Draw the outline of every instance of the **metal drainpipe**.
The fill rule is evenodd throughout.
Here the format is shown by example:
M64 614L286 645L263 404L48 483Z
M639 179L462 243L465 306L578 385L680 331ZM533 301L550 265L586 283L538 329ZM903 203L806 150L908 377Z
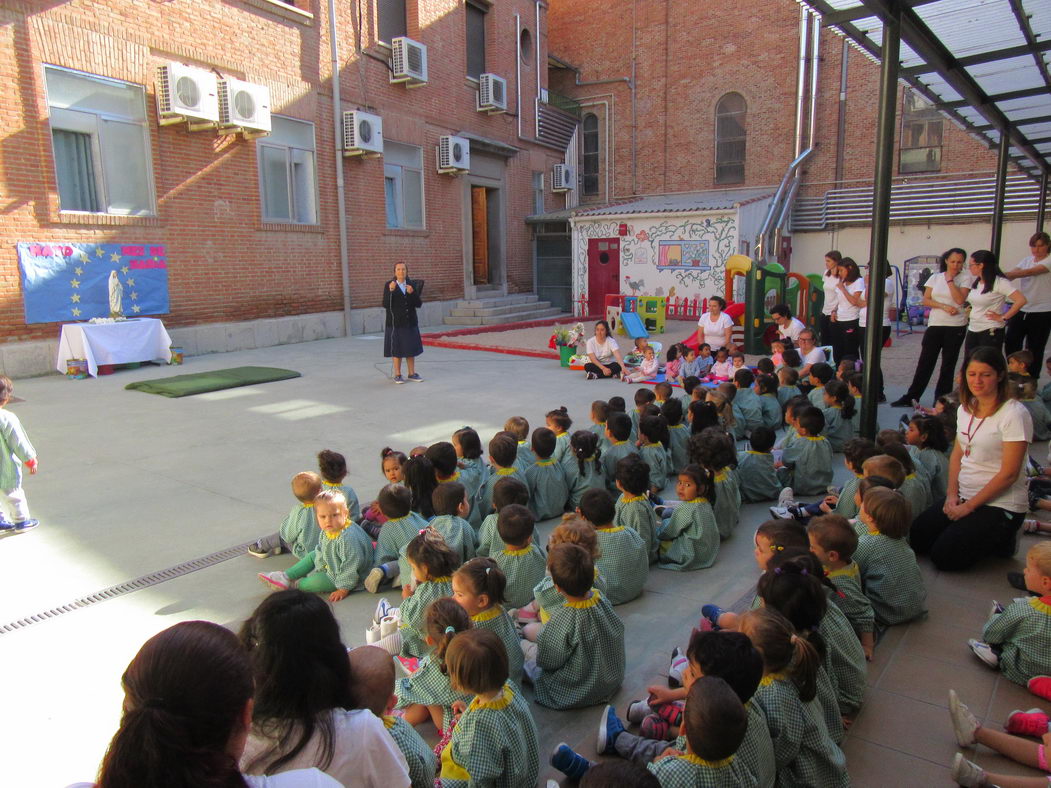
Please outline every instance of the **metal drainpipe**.
M807 48L809 15L805 6L800 5L800 24L797 89L794 150L793 158L797 157L802 150L803 121L803 109L807 63Z
M847 38L845 36L842 41L841 60L841 74L839 96L835 175L836 188L841 188L844 174L845 158L844 150L846 130L847 88L849 47Z
M339 54L335 18L335 0L328 0L328 15L331 59L332 102L334 137L335 171L337 194L337 203L344 317L345 335L351 337L351 297L346 203L342 154L342 112L341 108Z
M808 147L815 148L816 112L820 55L820 37L821 27L820 20L816 16L813 20L813 29L811 46L810 89L810 99Z
M516 29L516 51L517 55L516 62L516 117L518 138L522 139L522 121L521 98L522 94L521 77L521 21L520 14L515 13Z
M535 25L534 36L536 69L536 94L539 99L541 91L541 68L542 66L540 57L541 53L540 11L541 7L541 0L536 0L535 11Z

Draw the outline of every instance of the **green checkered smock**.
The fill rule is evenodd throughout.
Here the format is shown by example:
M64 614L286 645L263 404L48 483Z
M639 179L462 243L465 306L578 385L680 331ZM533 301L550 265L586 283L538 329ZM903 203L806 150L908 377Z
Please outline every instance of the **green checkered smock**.
M441 754L441 788L465 788L476 786L491 786L495 788L536 788L539 771L538 733L529 706L518 687L507 681L501 694L494 700L482 701L477 697L472 701L455 726L449 743Z
M731 407L735 420L734 434L737 439L743 438L749 431L764 424L764 415L759 396L750 388L739 388L736 393L732 402Z
M444 725L447 727L452 717L451 706L457 700L468 702L471 696L456 692L451 688L449 677L442 672L440 664L431 654L420 659L417 670L409 676L398 679L395 683L396 708L404 708L413 704L442 706L444 714Z
M828 578L837 589L828 597L845 615L857 634L874 631L874 612L870 601L862 590L860 570L856 562L851 562L847 566L827 571Z
M497 530L498 513L493 512L484 519L479 530L476 551L476 556L494 556L506 547ZM539 537L535 526L532 539L534 545L539 546Z
M335 539L329 539L326 533L322 535L314 555L315 571L326 574L337 589L355 590L373 566L373 546L368 534L356 523L350 522Z
M811 391L806 395L813 406L823 410L826 406L824 400L824 395L825 389L824 385L819 385L811 389Z
M815 700L820 708L822 716L830 736L836 744L841 744L844 734L844 728L837 695L837 689L834 680L827 671L825 665L818 668L816 685L817 689Z
M948 465L948 459L947 455L934 449L926 448L921 448L918 453L917 472L921 467L925 470L929 481L932 503L941 500L946 497L947 489Z
M982 639L990 644L1002 647L999 664L1000 670L1009 680L1024 685L1035 675L1047 675L1051 669L1051 597L1030 597L1016 599L999 614L993 615L984 627Z
M17 415L6 409L0 408L0 491L11 492L22 486L22 471L23 463L35 458L36 452ZM314 547L304 550L302 555L296 553L297 557L302 557ZM291 540L285 539L291 545Z
M315 551L320 537L320 528L317 521L313 503L295 505L279 526L279 537L288 545L296 558L302 559L308 554Z
M1037 398L1031 399L1020 399L1021 404L1029 411L1032 420L1033 428L1033 441L1044 441L1051 438L1051 433L1048 426L1049 416L1048 410L1041 399Z
M607 489L606 479L603 475L601 462L593 456L583 460L583 472L581 472L581 463L573 453L567 453L561 462L569 487L569 493L570 507L574 509L578 507L583 494L590 488Z
M537 458L530 445L529 441L523 440L517 442L517 452L514 467L520 474L524 478L525 471L536 462Z
M412 788L433 788L437 765L437 759L433 751L414 728L401 717L390 715L381 718L386 729L406 759Z
M402 639L401 655L407 657L421 657L430 650L425 641L427 632L425 621L426 610L430 603L440 598L452 596L451 576L432 578L418 584L411 596L403 600L400 606L401 624L399 629Z
M778 479L774 464L772 453L747 450L738 453L738 466L736 470L739 480L741 497L744 502L757 502L777 500L782 488ZM769 397L773 395L763 395Z
M759 394L758 399L761 412L762 425L776 431L782 426L783 418L783 413L782 406L776 394Z
M456 515L439 515L430 520L430 525L440 533L449 547L460 556L461 564L475 557L477 536L468 521Z
M642 536L646 544L649 563L654 563L657 559L659 547L659 542L656 534L657 528L657 518L647 495L632 496L625 493L620 496L616 502L615 509L614 525L631 528Z
M528 604L533 598L533 590L546 574L546 558L535 543L518 550L505 547L491 556L504 573L507 581L505 592L505 597L509 606L516 609Z
M834 452L842 452L844 443L854 437L852 421L843 417L841 406L837 405L821 407L825 420L825 427L822 433L829 441Z
M611 445L606 435L606 422L601 422L599 423L594 423L590 426L587 429L596 434L598 438L598 448L604 452Z
M712 507L705 498L697 498L682 502L672 510L672 514L659 532L660 542L659 567L666 569L685 571L707 568L713 565L718 554L720 543L720 535Z
M779 385L777 393L777 398L780 406L783 408L788 401L793 398L802 394L802 393L798 386L789 386Z
M401 550L424 529L428 527L428 522L415 512L410 512L407 516L399 518L389 519L382 525L375 549L375 561L377 566L398 559Z
M537 665L543 670L535 682L536 701L542 705L557 709L575 708L608 702L621 687L625 670L624 626L607 599L593 589L586 600L579 602L566 602L563 606L552 611L551 618L541 631L537 640Z
M819 632L826 642L827 651L824 665L835 687L841 715L852 715L860 709L866 688L867 663L862 646L848 619L835 604L829 604L819 626Z
M779 479L784 486L791 486L797 496L822 495L827 493L827 488L832 480L832 446L825 437L796 436L794 439L785 443L782 458L783 467L778 470Z
M648 576L648 554L646 544L641 535L633 529L621 525L595 529L600 553L595 565L601 576L605 579L607 588L607 597L613 606L633 600L641 594Z
M715 492L713 509L721 539L725 539L729 537L738 523L741 503L741 498L739 478L735 470L729 467L714 471L714 482Z
M477 510L479 517L483 518L494 512L492 500L493 490L497 481L507 476L512 476L516 478L528 487L524 471L519 471L517 466L510 468L493 468L480 487L476 498L472 503L472 510Z
M767 674L761 681L753 700L764 712L773 745L777 776L776 785L783 788L835 788L849 785L845 757L840 749L830 738L817 701L802 702L795 684L783 674Z
M748 727L744 738L735 755L736 759L743 764L754 778L759 788L774 788L776 777L773 746L763 711L757 704L750 700L744 704L748 715ZM685 735L680 735L674 742L674 749L686 753L687 747Z
M360 522L361 518L360 504L357 496L353 488L346 484L334 483L322 480L322 490L340 492L346 498L350 517L353 522Z
M560 463L566 455L571 453L570 443L571 439L571 434L566 430L561 433L556 434L556 444L555 449L551 457L556 463Z
M670 460L669 475L675 475L680 472L689 464L687 446L691 433L689 425L684 422L679 424L669 426L669 438Z
M671 460L667 449L661 443L651 443L639 447L639 453L643 460L649 465L650 473L650 485L661 491L667 483Z
M616 485L615 475L617 462L630 454L637 453L634 444L627 441L619 441L612 444L602 450L601 457L602 470L607 484L607 489L615 493L619 491Z
M742 762L734 756L718 761L708 761L690 753L679 756L670 756L647 764L647 769L656 776L662 788L742 788L758 786L758 781Z
M497 604L488 609L471 617L473 627L477 629L488 629L496 633L503 643L507 652L509 667L509 677L517 683L521 680L524 657L520 644L520 637L510 617L502 607Z
M883 625L900 624L926 615L926 592L924 582L913 551L905 538L893 539L878 533L872 534L866 530L859 538L859 545L853 557L860 570L862 586L871 603L877 622Z
M840 491L837 503L833 509L833 513L849 519L857 517L859 509L855 501L858 486L862 477L852 473L842 487Z
M565 604L567 600L565 596L557 590L550 575L546 573L544 577L533 589L533 598L538 606L540 622L545 624L550 620L551 612ZM606 595L606 583L596 568L593 588L597 589L602 594Z
M560 464L553 459L538 460L527 469L525 476L530 498L530 506L538 521L561 516L565 509L565 505L569 497L569 484L564 470Z
M912 518L916 518L930 507L930 490L925 481L915 472L908 475L898 490L910 503L912 514Z

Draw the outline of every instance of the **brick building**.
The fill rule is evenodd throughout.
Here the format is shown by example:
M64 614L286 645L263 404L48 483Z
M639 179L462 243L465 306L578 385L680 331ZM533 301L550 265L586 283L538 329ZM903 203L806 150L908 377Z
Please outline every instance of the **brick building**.
M344 180L350 325L355 332L381 327L380 291L396 260L408 261L412 276L427 280L425 320L437 323L456 299L492 292L532 292L533 252L525 216L565 205L550 189L549 175L575 132L575 119L543 104L547 75L547 8L532 0L336 0L334 24L338 48L340 112L357 111L381 118L382 133L358 142L366 155L345 156L334 123L331 29L325 0L97 0L12 0L0 6L0 78L7 87L0 98L0 195L0 370L29 375L53 367L58 322L25 323L16 244L61 245L111 243L164 247L171 307L163 319L189 354L234 349L343 334L344 303L337 168ZM242 80L260 105L269 97L270 134L258 137L206 122L160 122L158 69L170 63L192 82L177 84L207 94L224 80ZM466 139L470 165L453 175L437 171L437 147L443 134ZM405 49L407 81L393 82L392 42L401 36L424 46ZM506 111L479 110L480 83L502 94Z

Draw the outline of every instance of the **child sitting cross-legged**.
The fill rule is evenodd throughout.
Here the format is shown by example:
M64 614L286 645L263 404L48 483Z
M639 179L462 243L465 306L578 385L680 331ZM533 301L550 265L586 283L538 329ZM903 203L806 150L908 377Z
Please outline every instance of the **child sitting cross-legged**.
M402 584L401 569L399 563L399 558L402 548L422 530L427 527L427 521L411 510L412 495L408 487L401 485L389 484L382 489L377 497L377 504L386 519L382 526L377 540L374 559L376 566L369 572L363 584L370 593L375 593L382 582L392 581L396 585Z
M366 645L351 649L348 655L357 703L379 718L406 760L412 788L433 788L437 762L435 754L412 725L404 717L391 714L399 700L394 692L395 682L395 668L389 654L374 646Z
M477 556L484 556L493 555L504 549L505 545L497 530L498 514L507 505L516 504L527 508L529 500L528 490L524 482L514 477L505 477L499 479L493 487L492 498L493 511L483 520L479 531L476 552ZM537 537L535 530L533 537L535 543Z
M523 624L522 634L525 641L535 641L541 626L551 619L551 611L565 603L565 598L555 587L550 574L546 573L533 589L534 601L518 611L518 621ZM591 523L576 514L565 514L561 523L552 532L548 540L548 550L558 544L575 544L586 550L595 564L599 551L596 532ZM594 587L602 593L606 593L606 583L599 573L596 565L594 576ZM528 648L524 641L522 647L526 652L526 656L535 658L535 651Z
M468 498L472 505L467 519L475 531L479 528L483 516L476 509L474 503L482 486L490 473L490 468L484 459L481 442L477 431L470 427L463 427L452 434L451 442L457 455L458 481L464 485Z
M360 503L353 488L344 483L348 473L347 463L343 454L327 449L318 453L319 473L322 480L322 489L340 492L346 498L350 519L358 523L361 519Z
M737 474L739 479L741 499L745 502L756 502L777 500L782 488L776 473L772 451L776 438L774 430L765 425L752 430L750 438L751 449L737 453Z
M853 418L855 407L855 400L850 394L846 383L837 379L833 379L824 386L822 412L825 419L825 427L822 433L829 441L834 452L842 452L845 442L854 437Z
M653 563L658 559L659 541L656 534L657 518L648 496L650 475L649 465L636 454L627 456L616 463L614 476L616 487L623 494L617 499L614 524L631 528L638 532L646 542L649 563Z
M757 396L762 416L762 426L776 431L782 426L783 416L782 407L777 397L778 389L778 380L773 374L761 374L756 379L754 390Z
M638 433L639 437L639 454L650 467L650 479L649 489L652 495L659 495L666 483L669 470L669 444L670 440L668 424L662 415L645 415L640 418Z
M853 557L858 545L858 536L846 519L838 515L831 514L813 518L807 526L811 552L822 564L828 578L835 587L837 592L830 595L831 601L839 607L851 624L860 641L867 660L871 661L874 654L874 614L871 603L862 590L860 570Z
M518 633L511 618L502 606L505 600L506 578L494 559L487 557L479 557L467 562L454 573L452 579L453 597L465 610L471 618L473 627L494 631L504 644L508 654L510 679L520 683L524 659Z
M682 470L678 476L676 487L679 502L671 511L670 517L658 526L660 568L685 571L707 568L714 564L719 551L720 536L712 505L716 496L714 476L710 471L696 464L691 464Z
M838 493L829 493L820 501L807 504L798 503L786 493L780 496L775 516L795 518L806 524L812 516L835 513L849 519L857 515L858 508L854 500L858 485L863 476L863 468L865 461L879 453L874 442L864 438L852 438L845 443L843 449L844 462L851 475ZM775 514L773 507L770 513Z
M483 629L473 629L454 638L445 655L449 680L454 690L474 697L469 702L456 704L459 714L448 744L440 754L440 781L442 788L466 788L470 786L501 786L505 788L535 788L539 770L539 749L537 728L527 701L520 690L509 679L507 655L500 639L494 632Z
M248 553L257 558L264 558L290 551L299 560L316 549L320 535L320 530L315 516L313 501L322 490L322 480L318 474L311 472L300 472L293 477L291 485L293 495L298 502L285 517L280 526L278 532L259 539L248 548Z
M445 541L459 557L460 564L475 556L477 537L474 530L465 518L469 515L470 505L464 485L456 481L447 481L438 485L432 493L432 504L435 514L434 518L430 521L430 526L439 532Z
M876 623L883 627L907 622L926 615L926 590L914 553L907 540L911 522L911 506L898 491L877 487L866 491L863 497L859 517L868 530L860 536L854 559L860 570L862 585L874 611Z
M557 439L553 431L544 426L533 431L531 441L532 449L537 461L525 471L526 483L528 488L532 507L538 520L544 520L560 516L563 512L569 496L569 486L563 466L553 457L557 444Z
M779 479L785 487L791 488L796 495L817 495L826 493L832 478L832 449L828 440L821 435L825 422L822 412L817 407L804 407L799 412L795 438L790 444L786 441L778 471Z
M567 600L551 612L551 616L538 635L536 661L526 660L525 675L534 683L537 703L551 708L567 709L607 702L619 689L624 677L625 665L624 626L608 601L594 587L594 565L588 551L575 544L559 544L552 548L548 558L548 566L555 587Z
M296 586L302 591L326 593L331 602L339 602L360 586L363 576L373 563L373 546L366 532L350 519L347 502L342 493L334 490L324 490L314 499L314 509L321 533L317 548L305 556L296 564L284 572L260 573L259 578L272 589L281 590Z
M616 491L616 470L618 462L622 459L636 453L636 447L629 442L633 429L631 420L624 412L611 412L606 423L606 437L609 447L603 449L601 460L603 473L608 488L612 492Z
M725 539L732 535L734 529L739 522L741 501L739 478L735 468L737 461L736 445L731 435L726 431L717 427L709 427L699 434L691 437L687 447L690 461L708 470L712 475L714 483L714 493L712 499L712 505L721 538Z
M632 528L615 525L615 505L612 497L605 489L589 489L581 498L577 513L591 523L594 528L598 549L596 567L600 576L605 580L608 600L615 606L632 600L641 594L648 575L648 556L646 544L641 535Z
M497 531L505 547L492 555L507 579L506 596L509 605L513 608L523 607L533 599L533 588L543 579L546 569L544 554L533 541L535 530L535 520L531 512L523 505L509 504L500 510L497 520Z
M381 470L388 484L402 484L404 480L403 468L408 459L404 454L389 447L384 447L381 452ZM374 500L367 507L360 524L373 541L378 540L382 525L387 519L380 510L378 501Z
M675 474L688 463L686 450L687 442L690 436L690 426L685 422L682 401L676 398L669 398L661 407L661 414L664 418L667 426L669 438L668 444L670 461L669 466L669 475Z
M486 517L494 512L494 488L501 479L514 478L525 484L526 480L524 470L520 472L516 466L517 446L514 436L506 432L499 432L491 439L488 446L490 464L492 470L478 491L478 496L473 505L480 517Z
M603 475L601 460L602 452L598 436L590 430L579 430L574 432L570 440L570 447L561 462L569 487L569 505L577 508L583 495L590 489L599 489L606 490L606 481Z

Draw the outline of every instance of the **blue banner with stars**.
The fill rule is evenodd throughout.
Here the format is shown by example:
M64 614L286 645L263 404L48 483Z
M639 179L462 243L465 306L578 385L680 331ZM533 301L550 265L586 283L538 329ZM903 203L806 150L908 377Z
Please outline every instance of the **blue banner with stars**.
M17 244L26 323L83 321L96 317L111 317L111 305L119 305L121 313L128 317L169 313L169 296L165 246L153 244L91 243L46 243L22 242Z

